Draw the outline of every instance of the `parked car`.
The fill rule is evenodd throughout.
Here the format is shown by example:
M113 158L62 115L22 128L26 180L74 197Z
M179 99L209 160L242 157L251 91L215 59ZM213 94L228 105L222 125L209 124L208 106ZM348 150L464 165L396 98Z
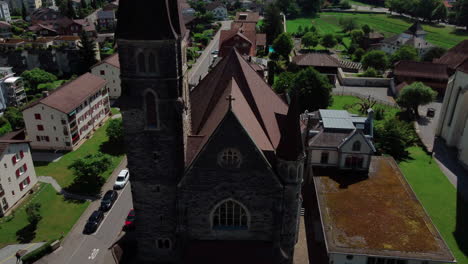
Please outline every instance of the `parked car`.
M129 212L124 224L123 228L125 231L129 231L134 229L135 227L135 220L136 216L134 208L133 210L132 208Z
M215 50L211 52L211 54L216 55L219 53L219 50Z
M127 183L128 183L129 179L129 170L127 169L123 169L119 174L114 185L114 190L120 189L124 188Z
M104 218L104 213L101 211L96 210L96 211L93 212L89 218L85 226L83 233L87 234L91 234L95 232L103 220Z
M108 211L112 207L118 196L118 195L117 191L113 190L108 190L110 191L107 191L102 199L101 203L100 210L104 212Z

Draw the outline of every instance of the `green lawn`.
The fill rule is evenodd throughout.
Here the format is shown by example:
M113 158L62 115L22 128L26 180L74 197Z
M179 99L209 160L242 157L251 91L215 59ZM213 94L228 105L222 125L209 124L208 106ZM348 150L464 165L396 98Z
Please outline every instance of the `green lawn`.
M396 16L391 16L383 14L363 14L341 13L321 13L319 18L300 18L287 21L287 28L288 32L295 32L300 24L302 27L314 25L321 34L330 33L336 34L342 31L338 24L340 17L352 17L356 19L358 24L362 25L367 24L373 29L384 34L387 37L401 33L411 26L412 23L409 19ZM428 33L427 38L428 41L436 45L446 48L451 48L463 40L468 39L468 32L464 31L456 30L452 27L425 24L423 27Z
M112 115L115 115L120 114L120 110L117 108L112 107L111 109Z
M416 146L408 148L411 157L406 160L399 163L399 166L421 202L446 242L460 264L468 264L468 256L463 253L460 245L456 240L454 233L456 231L457 219L457 212L463 212L458 216L459 228L462 226L465 230L459 236L465 246L466 252L468 249L468 231L466 224L468 221L468 204L460 199L457 199L457 192L455 188L441 171L439 167L421 147ZM359 98L348 96L333 96L334 102L330 109L334 109L338 110L345 109L353 113L358 113L357 107L350 108L346 107L360 101ZM393 107L378 105L386 110L385 115L392 116L398 113L398 109Z
M8 244L12 244L21 242L25 243L30 242L46 241L52 239L57 239L67 234L82 214L89 204L89 202L84 202L68 201L56 192L50 184L40 184L39 190L33 194L28 198L23 203L15 212L14 217L5 217L0 220L0 249ZM41 210L42 219L38 224L37 228L32 230L27 230L28 223L24 205L30 201L41 204ZM23 236L18 236L19 233Z
M465 246L468 242L467 229L466 223L468 222L468 203L464 202L460 199L457 200L457 191L442 172L436 163L419 147L409 147L410 159L399 164L402 171L426 210L456 258L459 264L468 264L468 256L461 251L460 246L456 241L454 233L456 229L457 221L457 210L465 213L463 222L459 218L459 228L465 228L464 235L460 235ZM459 209L464 208L464 210Z
M35 163L36 174L39 176L51 176L55 178L59 184L63 187L69 186L73 182L74 178L72 171L68 169L68 166L76 160L84 157L90 154L95 154L99 152L109 153L111 158L112 163L109 169L101 175L105 178L106 180L121 161L123 157L122 151L114 150L108 143L108 138L105 131L109 122L107 122L102 127L97 130L93 136L89 139L78 149L72 152L65 154L59 161L45 164L39 162Z

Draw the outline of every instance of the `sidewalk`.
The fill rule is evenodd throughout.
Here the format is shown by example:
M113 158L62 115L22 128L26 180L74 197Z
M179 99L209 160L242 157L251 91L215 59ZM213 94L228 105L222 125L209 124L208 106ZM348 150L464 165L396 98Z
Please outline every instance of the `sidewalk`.
M28 254L29 253L34 250L38 248L44 244L44 242L38 242L40 243L20 244L10 245L0 249L0 264L15 264L17 263L15 255L18 250L26 250Z
M41 182L51 184L56 191L61 194L66 198L69 198L75 200L82 200L93 201L97 199L97 197L92 196L88 196L70 193L62 189L62 188L53 177L49 176L38 176L38 181Z

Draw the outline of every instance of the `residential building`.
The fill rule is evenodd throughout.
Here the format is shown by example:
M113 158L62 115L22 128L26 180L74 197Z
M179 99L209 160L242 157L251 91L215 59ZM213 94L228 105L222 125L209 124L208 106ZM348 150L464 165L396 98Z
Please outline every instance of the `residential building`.
M113 10L99 10L97 14L97 24L99 28L100 32L105 31L113 32L115 29L116 24L116 20L115 11Z
M23 47L25 43L25 40L21 39L16 39L10 38L8 39L0 39L0 45L3 49L5 51L9 50L13 50L13 51L19 48L19 47Z
M321 110L303 115L303 119L306 124L305 136L308 153L308 171L312 171L312 167L329 167L344 170L356 170L367 171L370 165L371 157L375 154L376 150L373 143L373 110L369 108L367 117L363 117L351 114L344 110Z
M413 47L418 51L418 55L422 57L428 51L434 47L434 45L430 44L425 38L427 34L423 29L419 21L417 21L409 28L404 32L400 34L383 40L380 45L380 50L382 50L389 54L393 54L401 47L405 45Z
M308 229L308 242L310 253L310 263L359 264L416 264L455 263L456 261L440 234L414 193L403 175L394 159L390 157L374 156L371 161L369 173L361 174L356 173L347 174L331 169L315 168L313 172L313 182L308 187L304 195L304 204L309 215L308 220L312 228Z
M19 77L15 77L11 67L2 67L0 70L0 112L3 112L7 107L11 106L15 106L15 107L23 105L27 100L24 88L23 78Z
M1 19L9 23L11 22L11 17L8 3L4 1L0 1L0 19Z
M53 9L44 7L34 11L30 16L32 25L28 29L38 34L44 36L67 35L75 35L77 36L83 31L87 32L90 36L94 36L96 32L94 26L84 19L71 19L63 15L59 12Z
M228 14L226 6L222 3L218 1L214 1L206 5L206 10L212 12L214 16L217 20L225 20L228 18Z
M292 62L298 66L302 68L312 67L321 73L327 75L331 83L335 84L336 75L338 74L338 70L341 66L340 60L334 57L328 53L322 52L312 52L298 55L292 58Z
M447 65L449 69L450 75L454 74L458 67L459 68L468 58L468 40L463 40L458 44L447 51L444 55L439 58L434 60L434 63L442 64L446 64Z
M398 84L399 83L405 82L408 84L415 82L421 82L437 91L440 98L443 98L449 77L449 70L446 64L440 64L429 62L405 61L398 61L394 66L393 74Z
M106 81L100 77L87 73L74 80L65 84L40 100L28 106L23 112L23 116L25 123L27 136L31 143L32 149L57 150L64 150L71 151L75 149L83 142L90 137L94 130L101 126L110 113L110 108L108 92L106 85Z
M53 41L55 46L64 46L70 49L78 49L78 47L81 42L81 40L79 36L56 36Z
M468 59L465 59L465 62L459 65L455 73L449 79L445 96L443 103L438 126L436 131L436 135L444 139L447 146L454 147L457 151L459 162L468 170Z
M100 62L91 68L91 73L97 76L99 76L107 81L107 85L109 92L110 99L116 99L120 97L121 93L120 67L119 57L118 53L110 56Z
M37 179L32 159L31 152L29 145L29 141L23 139L19 140L14 138L15 133L10 133L0 138L0 210L0 217L8 215L11 211L22 199L26 197L37 183Z
M11 25L9 23L2 21L0 21L0 38L8 38L12 37Z
M258 49L265 49L266 45L266 34L257 34L256 29L256 25L259 20L259 14L254 12L240 12L236 14L236 19L231 25L231 29L227 30L222 30L220 34L219 49L219 56L223 57L230 53L230 50L235 47L242 55L255 56Z
M132 173L132 195L139 222L132 235L138 254L132 263L151 263L155 261L162 263L292 263L299 230L302 179L305 158L300 130L297 98L293 97L288 106L235 49L231 49L197 86L188 90L185 52L188 34L179 15L177 1L148 1L138 9L132 0L120 0L117 35L123 92L120 98L125 135L129 168Z

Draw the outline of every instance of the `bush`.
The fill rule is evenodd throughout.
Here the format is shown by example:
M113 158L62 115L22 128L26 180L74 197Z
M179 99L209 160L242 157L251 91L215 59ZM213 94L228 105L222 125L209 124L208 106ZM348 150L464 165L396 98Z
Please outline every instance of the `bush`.
M348 3L350 2L346 0L342 0L339 4L339 7L342 9L351 9L352 7L350 3Z
M372 50L364 55L361 61L364 69L371 67L379 71L383 71L388 68L389 63L388 58L385 52L378 50Z
M22 257L21 259L23 263L24 264L28 264L33 263L46 255L50 254L52 251L52 249L51 244L56 240L50 240L40 247Z
M360 77L373 77L373 78L377 77L381 77L381 76L374 68L370 67L366 69L364 73L359 74Z
M364 49L360 48L359 48L355 50L352 58L353 60L353 61L357 62L361 61L362 57L365 53Z

